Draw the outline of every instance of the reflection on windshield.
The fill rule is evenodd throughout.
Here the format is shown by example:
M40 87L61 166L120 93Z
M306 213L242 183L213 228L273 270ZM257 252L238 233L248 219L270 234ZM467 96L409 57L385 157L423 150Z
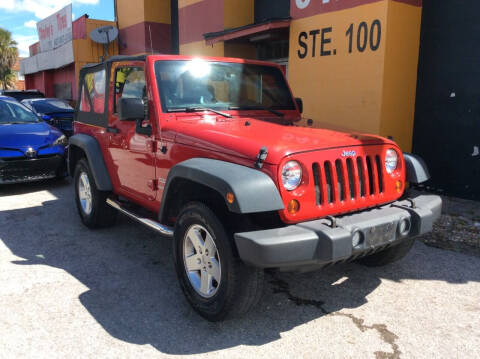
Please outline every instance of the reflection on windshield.
M25 123L35 123L40 121L34 114L22 105L12 100L0 100L0 124Z
M175 111L192 108L209 108L219 110L237 109L242 110L262 109L273 110L294 110L295 108L292 98L281 71L277 68L269 66L234 63L210 62L199 60L189 61L157 61L156 66L156 74L164 111Z

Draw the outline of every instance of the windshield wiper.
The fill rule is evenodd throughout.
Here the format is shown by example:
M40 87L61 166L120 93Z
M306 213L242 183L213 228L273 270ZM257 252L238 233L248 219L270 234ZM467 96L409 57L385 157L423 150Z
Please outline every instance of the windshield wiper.
M230 105L229 110L262 110L267 111L278 116L279 117L283 117L286 116L282 113L271 108L262 106L241 106L243 107L237 106L231 106Z
M227 118L232 118L233 116L227 113L216 110L211 108L201 107L187 107L185 108L171 109L167 111L170 112L188 112L186 113L205 111L209 111L217 114Z

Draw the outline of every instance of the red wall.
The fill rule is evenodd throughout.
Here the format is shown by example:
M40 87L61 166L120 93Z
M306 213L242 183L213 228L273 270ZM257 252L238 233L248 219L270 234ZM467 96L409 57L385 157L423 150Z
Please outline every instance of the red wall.
M88 16L84 15L83 16L74 21L72 24L73 39L85 39L87 38L86 27L86 21L87 17Z
M179 9L179 43L182 44L204 40L203 34L213 32L224 31L224 0L205 0Z
M59 69L39 72L34 74L26 75L25 78L26 85L26 89L37 89L44 93L48 97L55 97L55 92L54 85L56 84L71 83L72 89L72 99L75 100L77 96L77 85L75 77L75 68L74 63L70 65Z

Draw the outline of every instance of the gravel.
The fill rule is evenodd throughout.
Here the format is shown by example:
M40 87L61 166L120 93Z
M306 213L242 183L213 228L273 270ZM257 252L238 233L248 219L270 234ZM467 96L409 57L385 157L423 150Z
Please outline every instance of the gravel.
M443 249L451 250L480 257L480 203L475 201L467 200L451 197L443 196L443 208L442 215L439 221L434 225L433 232L419 239L427 245Z

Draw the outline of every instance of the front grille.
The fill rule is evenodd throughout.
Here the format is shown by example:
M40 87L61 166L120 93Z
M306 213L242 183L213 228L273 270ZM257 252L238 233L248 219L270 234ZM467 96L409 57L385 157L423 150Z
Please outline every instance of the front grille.
M384 190L384 182L380 155L368 155L366 156L359 156L355 161L351 158L345 158L320 162L313 162L312 167L316 199L316 205L321 206L348 201L353 201L368 196L376 196L382 194Z
M41 178L50 178L55 176L55 175L60 169L63 163L63 157L56 155L42 158L30 159L24 159L13 161L0 161L0 184L8 183L23 182L40 179Z

